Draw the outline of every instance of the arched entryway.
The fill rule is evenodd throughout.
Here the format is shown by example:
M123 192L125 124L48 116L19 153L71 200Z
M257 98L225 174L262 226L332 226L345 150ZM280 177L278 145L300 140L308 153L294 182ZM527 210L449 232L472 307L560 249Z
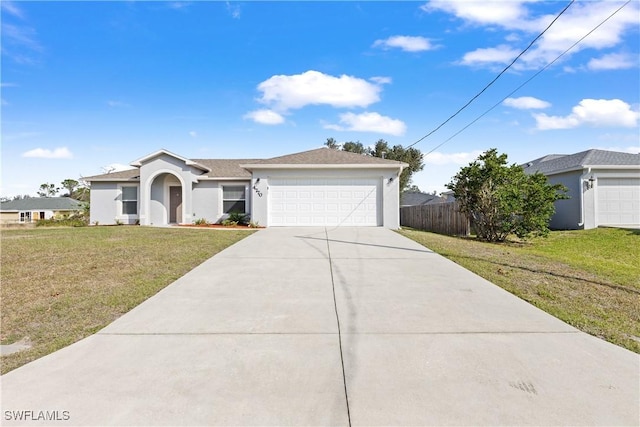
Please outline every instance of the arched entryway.
M149 189L149 223L152 225L161 225L178 224L184 222L184 186L179 176L169 172L162 172L151 178Z

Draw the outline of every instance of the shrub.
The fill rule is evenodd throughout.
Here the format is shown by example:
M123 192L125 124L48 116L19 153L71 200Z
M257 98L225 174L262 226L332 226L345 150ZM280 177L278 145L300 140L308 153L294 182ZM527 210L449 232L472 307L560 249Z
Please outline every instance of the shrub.
M238 225L238 223L237 221L233 221L230 219L226 219L222 221L221 224L226 227L232 227Z
M200 218L194 221L195 226L196 225L208 225L209 223L206 219L202 218Z
M229 215L228 219L237 223L237 224L241 224L245 225L248 224L249 216L248 214L236 212L231 212Z

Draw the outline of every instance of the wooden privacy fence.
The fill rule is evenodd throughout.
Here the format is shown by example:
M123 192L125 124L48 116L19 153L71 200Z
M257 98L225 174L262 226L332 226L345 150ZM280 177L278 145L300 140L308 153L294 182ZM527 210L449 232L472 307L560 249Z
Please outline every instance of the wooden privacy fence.
M458 212L458 205L454 202L423 205L400 207L400 222L401 226L405 226L446 235L469 235L470 231L470 225L466 216Z

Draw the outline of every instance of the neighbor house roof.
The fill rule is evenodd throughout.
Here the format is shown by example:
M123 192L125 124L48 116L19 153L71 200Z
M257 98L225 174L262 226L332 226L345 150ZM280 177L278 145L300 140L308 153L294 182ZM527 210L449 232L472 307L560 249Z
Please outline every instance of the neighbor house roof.
M0 203L0 211L18 211L41 210L64 211L79 210L83 208L84 203L67 197L35 197L31 198L24 198Z
M640 168L640 154L636 154L594 149L589 150L569 155L555 154L545 156L521 165L527 173L532 173L539 172L546 175L551 175L575 170L579 170L590 167L609 167L616 168L621 167Z
M188 161L206 171L201 177L214 178L251 178L250 169L262 166L269 168L280 166L304 167L311 166L326 166L335 165L343 167L369 167L374 166L386 168L404 167L409 165L398 161L383 159L376 157L326 148L317 149L268 159L192 159ZM139 181L139 166L134 169L86 177L82 179L89 182L98 181ZM168 154L178 158L182 158L164 150L161 150L150 155L144 157L132 163L132 165L140 165L147 160L161 154Z
M446 201L446 200L436 195L421 192L413 191L407 191L400 194L400 206L411 206L424 205L434 203L438 203Z

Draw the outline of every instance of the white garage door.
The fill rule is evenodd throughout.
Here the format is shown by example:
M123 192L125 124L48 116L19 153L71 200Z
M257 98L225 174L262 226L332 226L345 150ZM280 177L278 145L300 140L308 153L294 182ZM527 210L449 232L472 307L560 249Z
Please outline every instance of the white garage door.
M640 179L636 178L622 178L618 179L610 178L599 178L597 182L597 225L636 225L640 224Z
M270 211L269 226L374 226L381 225L378 219L378 179L272 179L269 182Z

